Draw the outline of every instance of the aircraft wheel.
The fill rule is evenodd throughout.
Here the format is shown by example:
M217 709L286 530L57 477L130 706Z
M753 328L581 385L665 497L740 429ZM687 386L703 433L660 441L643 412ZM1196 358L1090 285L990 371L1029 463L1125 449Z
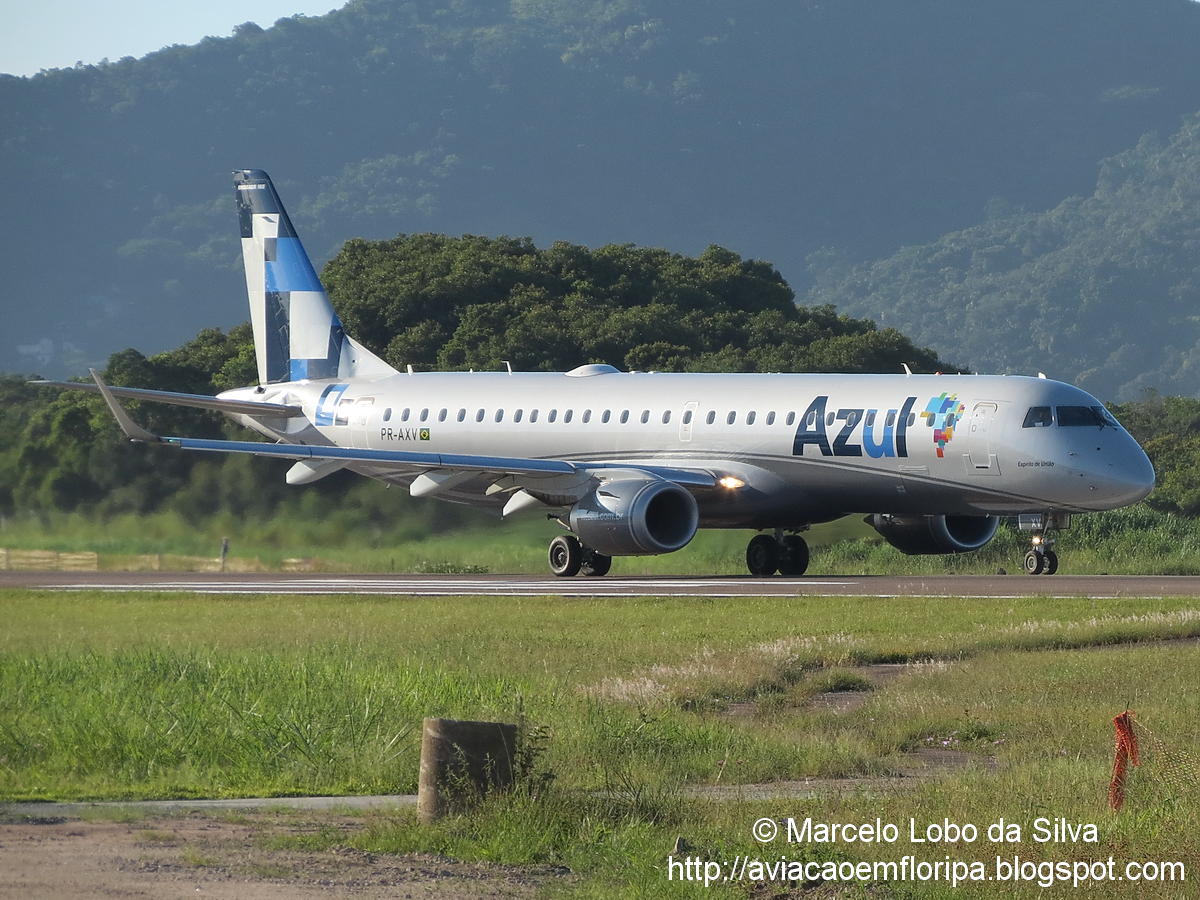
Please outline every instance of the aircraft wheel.
M762 577L768 577L774 574L778 566L780 554L778 545L772 536L761 534L751 539L747 547L746 556L747 567L752 575Z
M783 538L782 547L778 568L780 574L787 577L797 577L803 575L807 569L810 559L810 551L806 542L800 535L788 535Z
M551 571L555 576L564 577L570 577L579 573L582 565L582 548L578 540L572 535L560 535L552 540L549 549L549 563Z
M1046 560L1042 554L1034 550L1029 550L1024 559L1024 568L1027 574L1034 575L1042 574L1045 567Z
M1052 550L1046 550L1044 553L1045 567L1042 574L1048 575L1052 575L1057 572L1059 561L1056 553Z
M612 562L612 557L584 547L582 556L581 571L583 575L597 577L606 575L610 570Z

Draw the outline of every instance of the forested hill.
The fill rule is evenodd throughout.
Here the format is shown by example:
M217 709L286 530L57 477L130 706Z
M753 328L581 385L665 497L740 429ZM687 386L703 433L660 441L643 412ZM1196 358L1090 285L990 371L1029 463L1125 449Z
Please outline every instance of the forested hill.
M1046 371L1051 377L1072 381L1099 397L1130 400L1148 388L1200 398L1200 117L1194 115L1165 145L1148 136L1134 148L1104 161L1093 195L1068 199L1047 212L1009 216L945 236L932 243L908 248L872 264L847 265L828 254L813 257L820 284L809 293L809 302L835 303L840 310L873 317L952 358L967 360L979 370L998 372Z
M831 3L748 0L357 0L324 17L283 19L270 29L242 25L233 36L107 64L0 80L0 259L4 280L0 370L65 374L129 345L151 352L176 346L206 325L230 326L246 318L229 174L236 167L270 170L318 264L352 237L387 238L401 232L532 236L541 247L561 239L594 247L631 242L695 255L712 243L774 264L792 284L804 285L806 255L826 245L867 260L980 222L986 210L1040 210L1092 189L1097 161L1134 145L1144 132L1174 133L1182 115L1200 110L1200 79L1193 77L1200 38L1200 6L1188 0L907 0L841 0ZM985 364L954 347L948 357L977 367Z

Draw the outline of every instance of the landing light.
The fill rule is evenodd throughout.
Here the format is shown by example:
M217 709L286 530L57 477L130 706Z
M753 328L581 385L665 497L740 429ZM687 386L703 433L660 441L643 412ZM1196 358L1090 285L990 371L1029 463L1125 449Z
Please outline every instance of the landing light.
M745 486L745 482L733 476L726 476L718 480L718 484L725 488L733 490L741 488Z

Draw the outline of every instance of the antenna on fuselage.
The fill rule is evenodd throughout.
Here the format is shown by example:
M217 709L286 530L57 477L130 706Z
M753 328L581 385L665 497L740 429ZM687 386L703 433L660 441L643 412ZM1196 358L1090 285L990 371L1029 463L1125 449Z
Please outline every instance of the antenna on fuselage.
M513 371L512 367L511 362L507 360L503 360L504 364L506 365L507 371L509 375L513 374Z
M908 376L912 376L913 374L908 364L902 362L902 366L907 377Z

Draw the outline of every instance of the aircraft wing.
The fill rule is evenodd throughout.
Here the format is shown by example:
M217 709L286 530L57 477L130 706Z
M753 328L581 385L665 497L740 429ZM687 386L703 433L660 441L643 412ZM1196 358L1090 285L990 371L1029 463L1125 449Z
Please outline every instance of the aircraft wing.
M301 406L226 399L204 395L111 386L104 385L113 397L149 401L211 410L228 413L289 418L303 415ZM97 384L37 380L28 383L32 385L76 390L99 394L104 393Z
M153 399L140 395L169 393L109 387L94 370L90 370L96 383L94 390L102 395L126 436L135 441L162 444L186 450L234 453L299 460L335 461L350 465L354 464L421 471L436 470L443 474L472 473L522 477L545 478L564 475L593 476L608 481L608 473L628 472L632 467L620 467L607 463L570 462L559 460L366 449L328 446L158 436L134 423L116 399L117 391L138 393L138 399ZM716 478L710 472L639 465L636 470L655 477L696 488L714 487ZM294 407L234 401L216 401L220 403L255 408L255 414L262 415L262 407L286 410L299 409ZM436 479L430 489L416 494L436 492L431 488L443 483ZM170 395L214 400L194 395ZM76 383L65 383L69 388L80 388ZM229 406L212 406L206 408L225 409Z

